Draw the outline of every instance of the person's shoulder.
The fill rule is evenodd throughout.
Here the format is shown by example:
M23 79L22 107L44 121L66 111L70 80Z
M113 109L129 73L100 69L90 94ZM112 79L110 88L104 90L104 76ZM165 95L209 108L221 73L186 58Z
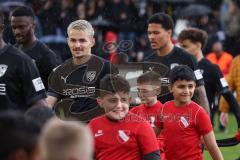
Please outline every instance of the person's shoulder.
M230 53L226 52L224 52L223 55L225 60L232 60L233 58L233 57Z
M36 43L35 47L38 49L39 49L48 50L46 51L51 50L49 48L46 44L39 40L37 40Z
M89 125L92 126L100 124L102 124L105 118L105 115L100 116L96 117L91 120L90 119Z
M147 61L154 60L158 57L156 53L152 52L154 53L152 53L146 57L145 56L144 61Z
M165 102L162 106L165 108L166 107L174 105L174 100L170 100L170 101Z
M195 102L194 101L190 101L192 102L187 106L191 107L191 110L196 112L201 111L205 111L204 108Z
M184 58L193 58L194 56L189 53L184 49L177 46L174 46L173 53L174 51L174 56L178 56Z
M146 121L144 118L134 113L130 112L129 112L127 116L125 117L123 121L129 123L130 121L133 125L137 125L142 123Z
M216 57L216 55L212 52L211 52L207 54L206 57L207 59L211 59Z
M157 104L157 106L162 107L163 105L158 99L157 102L156 106Z
M57 66L53 69L53 72L56 72L54 73L58 72L62 72L62 70L66 70L65 69L70 67L72 64L72 58L70 58L66 60L61 64Z
M99 56L92 54L91 57L91 59L95 60L99 60L103 62L107 62L105 63L109 62L111 62Z
M29 56L19 49L12 45L8 44L7 48L8 47L6 51L9 56L13 56L11 57L15 60L13 61L24 61L22 60L26 61L30 61L32 60L30 56Z
M144 106L144 104L140 104L140 105L134 107L130 110L132 113L136 113L142 110L143 110Z
M50 49L47 45L39 40L37 40L35 47L34 51L35 50L38 50L44 53L45 54L42 54L47 56L48 54L48 56L51 55L55 55L54 51Z
M217 65L212 63L211 61L205 58L202 58L199 62L199 64L206 65L204 66L211 67L216 67Z

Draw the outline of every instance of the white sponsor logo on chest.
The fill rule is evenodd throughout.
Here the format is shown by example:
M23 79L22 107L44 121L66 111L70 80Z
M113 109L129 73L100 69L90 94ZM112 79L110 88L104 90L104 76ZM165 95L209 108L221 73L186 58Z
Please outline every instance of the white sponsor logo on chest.
M87 79L89 82L93 81L96 75L96 71L87 71L86 75Z
M127 142L129 139L128 135L122 130L119 130L118 133L120 138L125 142Z
M4 64L0 64L0 77L2 77L5 73L7 70L8 66Z

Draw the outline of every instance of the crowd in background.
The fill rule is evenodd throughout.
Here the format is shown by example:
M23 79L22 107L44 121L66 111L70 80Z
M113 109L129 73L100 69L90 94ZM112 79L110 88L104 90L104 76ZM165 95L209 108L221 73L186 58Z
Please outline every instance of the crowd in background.
M217 41L222 42L224 49L234 56L240 53L240 49L237 44L239 31L238 27L240 10L240 4L228 12L228 0L216 0L212 1L202 0L181 0L177 1L171 0L153 0L149 1L145 0L60 0L43 0L39 1L33 0L20 0L16 1L0 1L0 7L5 11L6 15L11 13L12 8L17 5L27 5L32 7L36 15L37 25L36 33L39 39L46 43L52 49L57 53L62 61L70 57L70 54L66 44L66 30L70 22L77 19L87 19L95 28L96 32L95 36L97 42L92 53L98 55L106 59L110 59L114 54L123 52L129 55L129 61L141 61L152 52L148 43L146 27L148 17L154 13L159 12L165 12L172 16L176 25L173 41L176 41L178 33L185 27L196 27L207 31L209 38L207 46L205 47L204 54L211 52L213 43ZM10 27L5 32L5 40L8 42L14 43L14 39L10 37L11 31ZM197 4L197 10L184 12L186 8Z

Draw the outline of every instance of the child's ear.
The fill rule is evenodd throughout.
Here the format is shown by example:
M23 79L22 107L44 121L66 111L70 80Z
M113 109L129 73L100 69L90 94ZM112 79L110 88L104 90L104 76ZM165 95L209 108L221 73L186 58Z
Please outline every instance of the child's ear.
M98 104L102 109L103 107L103 99L100 97L99 97L96 99Z

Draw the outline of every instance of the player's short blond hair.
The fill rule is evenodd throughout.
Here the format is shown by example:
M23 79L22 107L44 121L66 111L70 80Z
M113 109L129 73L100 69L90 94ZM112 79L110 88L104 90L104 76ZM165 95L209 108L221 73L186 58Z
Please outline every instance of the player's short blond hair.
M92 26L88 21L84 20L78 20L71 22L68 27L67 29L67 33L69 36L70 31L73 29L81 31L85 31L89 33L88 34L91 36L94 36L94 30Z
M45 160L67 160L74 157L81 160L83 159L86 160L92 160L93 154L92 156L93 150L93 140L92 135L90 131L87 126L79 122L75 121L63 121L56 118L51 120L50 120L43 129L43 131L40 137L40 148L41 158Z

